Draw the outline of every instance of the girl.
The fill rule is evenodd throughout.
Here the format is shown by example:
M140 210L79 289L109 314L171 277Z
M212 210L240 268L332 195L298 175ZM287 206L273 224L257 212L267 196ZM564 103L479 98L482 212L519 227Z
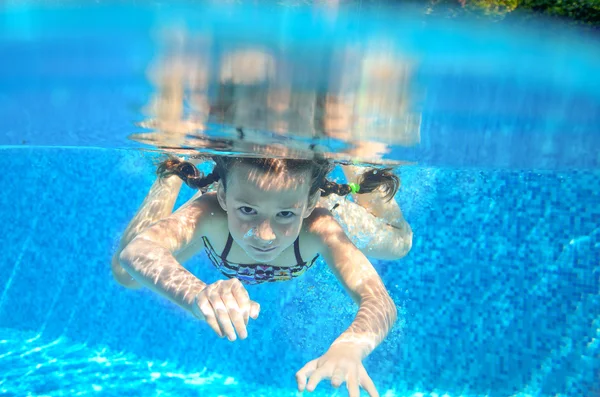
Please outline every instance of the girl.
M349 328L338 337L324 355L306 364L296 375L299 390L313 390L321 380L327 378L336 388L346 381L350 396L359 396L359 385L372 396L378 396L377 390L362 364L362 360L385 338L397 317L396 308L380 278L366 256L353 244L338 221L319 199L332 195L345 196L351 193L382 194L389 201L397 191L399 179L387 170L372 169L361 175L358 183L342 185L326 180L333 166L326 160L300 160L214 156L215 168L205 177L193 163L174 158L163 161L158 168L158 178L138 213L126 231L112 264L113 273L118 282L130 288L144 286L162 295L207 323L221 337L226 336L232 341L246 338L248 319L256 319L260 310L259 304L251 300L244 285L288 280L299 276L312 266L318 257L322 257L359 306L357 316ZM208 285L197 278L181 265L203 248L213 263L227 278ZM215 191L196 195L175 212L171 214L182 181L192 188L203 189L218 181ZM367 252L393 259L410 248L410 244L405 241L401 244L385 242ZM348 220L354 211L340 201L334 210L346 214L337 217ZM409 239L404 226L388 225L402 241Z

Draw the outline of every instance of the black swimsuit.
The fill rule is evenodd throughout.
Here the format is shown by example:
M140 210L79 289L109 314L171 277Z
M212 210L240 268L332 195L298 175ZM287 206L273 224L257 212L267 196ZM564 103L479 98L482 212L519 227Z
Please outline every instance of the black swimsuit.
M310 262L304 262L300 254L299 245L299 236L294 243L294 251L297 264L290 267L279 267L261 263L253 264L239 264L230 262L226 259L234 240L229 232L226 244L220 256L218 256L206 236L202 237L206 252L213 265L226 276L229 278L236 278L245 284L258 284L267 282L284 281L290 280L301 275L314 264L319 255L318 253Z

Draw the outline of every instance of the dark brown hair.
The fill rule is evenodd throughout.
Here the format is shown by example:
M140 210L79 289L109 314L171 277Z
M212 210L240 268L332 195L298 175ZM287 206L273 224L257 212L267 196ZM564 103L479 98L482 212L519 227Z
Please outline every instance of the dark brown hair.
M310 197L320 190L322 196L333 194L344 196L352 192L350 184L339 184L327 179L328 174L333 170L334 165L325 159L304 160L269 158L251 158L220 156L212 156L211 159L215 162L215 166L211 173L206 176L193 164L175 157L170 157L158 164L157 173L162 179L175 174L190 187L196 189L202 189L220 180L226 189L227 178L228 172L234 164L243 164L255 167L266 172L298 172L309 171L311 175L311 186L309 192ZM362 174L359 180L359 190L358 194L369 193L381 188L387 200L393 199L400 185L400 178L393 173L391 168L378 169L372 168Z

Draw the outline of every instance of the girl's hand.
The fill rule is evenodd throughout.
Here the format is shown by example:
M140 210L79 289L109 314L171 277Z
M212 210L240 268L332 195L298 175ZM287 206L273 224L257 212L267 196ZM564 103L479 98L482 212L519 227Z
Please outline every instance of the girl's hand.
M339 343L331 347L324 355L317 359L311 361L296 373L296 378L298 385L298 389L301 393L305 389L312 392L322 379L331 379L332 386L337 388L345 381L350 397L359 397L360 393L359 386L366 390L370 397L380 397L373 382L362 364L360 351L356 346L351 343Z
M207 285L201 292L197 294L193 302L192 311L195 316L205 320L212 329L221 337L226 336L231 341L236 340L236 334L242 339L247 338L247 332L246 328L249 318L255 319L259 316L260 306L257 302L251 301L247 291L238 279L235 278L226 280L220 280L212 284Z

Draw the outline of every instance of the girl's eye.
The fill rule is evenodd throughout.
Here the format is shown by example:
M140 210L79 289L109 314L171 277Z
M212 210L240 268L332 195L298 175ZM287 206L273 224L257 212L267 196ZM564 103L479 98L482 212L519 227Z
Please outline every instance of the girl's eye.
M293 212L289 211L283 211L279 213L279 216L283 218L291 218L296 215Z
M243 206L244 207L240 207L239 210L242 214L247 215L253 215L254 211L251 207Z

